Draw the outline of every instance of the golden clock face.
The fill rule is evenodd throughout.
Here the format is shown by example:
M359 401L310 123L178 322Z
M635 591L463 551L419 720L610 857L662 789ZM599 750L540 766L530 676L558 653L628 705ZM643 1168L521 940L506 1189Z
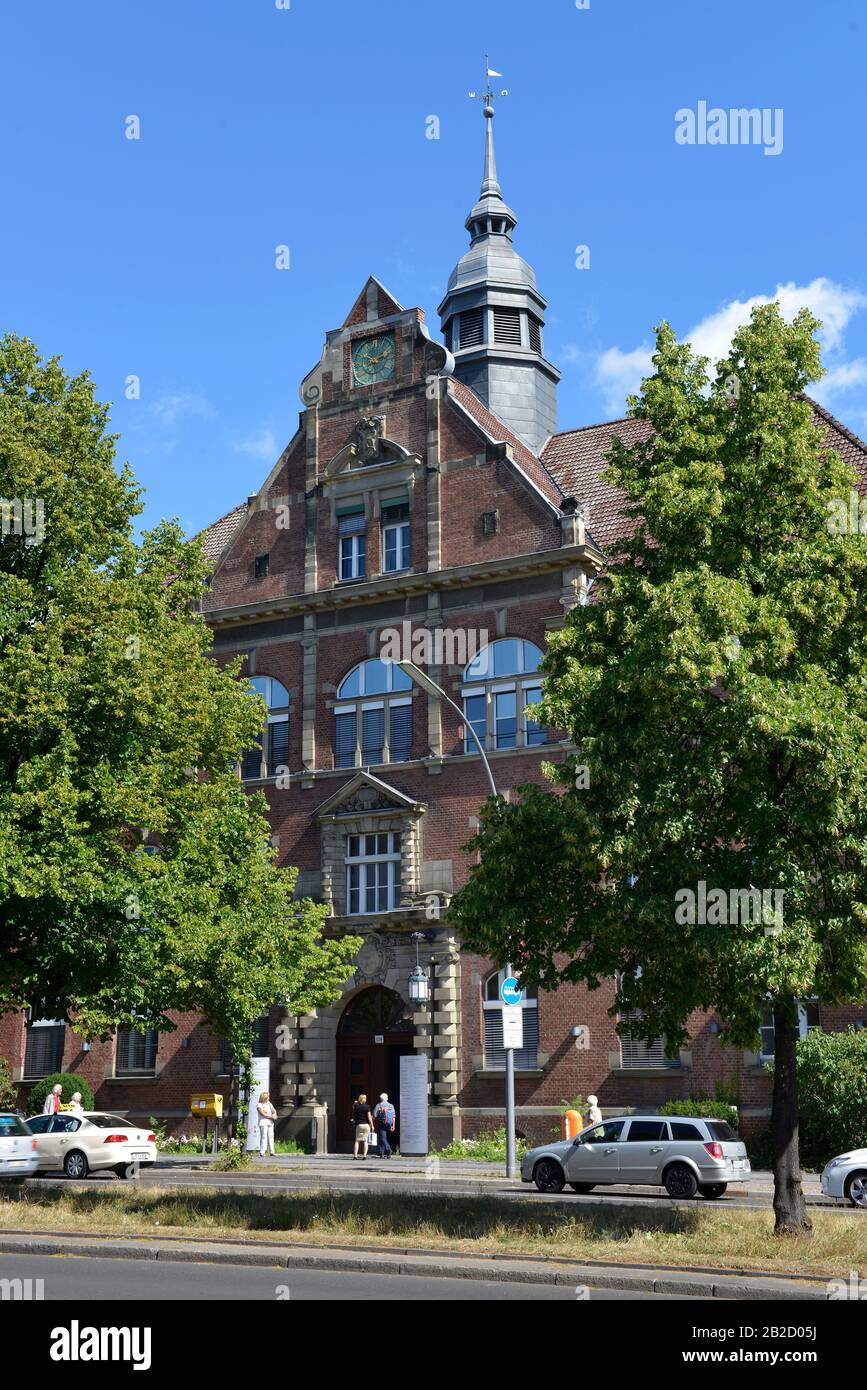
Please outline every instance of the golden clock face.
M386 334L364 339L353 346L352 353L353 376L355 385L368 386L387 380L395 374L395 342L393 334Z

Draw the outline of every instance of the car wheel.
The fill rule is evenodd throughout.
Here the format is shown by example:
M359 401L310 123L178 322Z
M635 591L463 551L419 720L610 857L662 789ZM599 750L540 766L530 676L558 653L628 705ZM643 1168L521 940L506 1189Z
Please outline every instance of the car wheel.
M135 1164L120 1164L115 1166L114 1171L117 1177L121 1179L127 1179L131 1177L135 1167Z
M726 1192L728 1183L715 1183L713 1184L701 1184L698 1188L698 1192L701 1197L709 1200L713 1200L719 1198Z
M80 1151L73 1150L65 1155L63 1166L64 1173L67 1178L79 1180L87 1177L89 1170L88 1162L84 1154Z
M573 1191L579 1194L584 1194L593 1190L596 1184L586 1183L570 1183L569 1185Z
M533 1179L539 1191L545 1193L560 1193L566 1184L562 1169L557 1161L550 1159L542 1159L536 1166L533 1173Z
M846 1182L845 1189L845 1195L852 1205L860 1209L867 1209L867 1171L856 1171L850 1175Z
M693 1198L696 1194L698 1187L698 1183L694 1173L688 1166L682 1163L675 1163L665 1172L663 1180L665 1188L669 1196L673 1198Z

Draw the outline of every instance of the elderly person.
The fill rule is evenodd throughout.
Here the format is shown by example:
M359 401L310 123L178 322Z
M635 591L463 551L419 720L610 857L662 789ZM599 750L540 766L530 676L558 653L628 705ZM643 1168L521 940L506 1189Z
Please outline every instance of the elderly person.
M78 1091L73 1094L70 1104L67 1108L69 1113L82 1118L84 1114L82 1102L82 1094Z
M62 1086L59 1084L55 1084L47 1096L43 1108L43 1114L55 1114L59 1112L61 1101Z
M274 1123L277 1117L277 1112L270 1100L270 1094L267 1090L261 1092L257 1106L260 1145L259 1152L263 1158L266 1154L266 1150L273 1156L275 1152L274 1141Z
M598 1104L598 1099L596 1095L589 1095L587 1098L588 1107L587 1126L589 1127L601 1123L602 1119L602 1114Z

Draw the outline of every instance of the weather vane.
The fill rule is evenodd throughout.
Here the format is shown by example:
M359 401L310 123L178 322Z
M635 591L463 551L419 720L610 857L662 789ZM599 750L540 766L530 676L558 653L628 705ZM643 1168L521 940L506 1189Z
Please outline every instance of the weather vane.
M491 78L504 76L490 67L489 58L486 53L485 58L485 92L471 91L468 96L472 99L479 99L485 101L486 113L488 109L493 114L493 102L496 96L505 97L509 95L508 89L502 89L498 94L491 88Z

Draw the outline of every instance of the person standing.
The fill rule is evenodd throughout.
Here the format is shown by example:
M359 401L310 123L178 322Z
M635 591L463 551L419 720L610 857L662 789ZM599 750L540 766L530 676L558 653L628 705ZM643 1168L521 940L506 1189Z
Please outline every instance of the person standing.
M598 1105L598 1099L596 1095L589 1095L587 1098L588 1107L587 1126L592 1126L601 1123L602 1119L602 1112Z
M360 1146L362 1150L361 1158L366 1160L369 1139L374 1122L367 1101L367 1094L361 1093L353 1105L351 1119L354 1129L353 1160L358 1159Z
M382 1093L373 1113L374 1121L378 1137L379 1153L382 1158L391 1158L392 1152L388 1137L389 1133L393 1134L396 1126L396 1113L394 1108L389 1102L387 1093Z
M79 1118L83 1117L84 1114L82 1102L82 1093L75 1092L68 1107L68 1111Z
M55 1114L59 1112L61 1101L62 1086L59 1084L55 1084L50 1092L47 1096L43 1108L43 1114Z
M257 1109L260 1141L259 1154L264 1157L267 1149L271 1156L275 1154L274 1141L274 1123L277 1117L276 1109L270 1101L270 1091L262 1091L260 1095Z

